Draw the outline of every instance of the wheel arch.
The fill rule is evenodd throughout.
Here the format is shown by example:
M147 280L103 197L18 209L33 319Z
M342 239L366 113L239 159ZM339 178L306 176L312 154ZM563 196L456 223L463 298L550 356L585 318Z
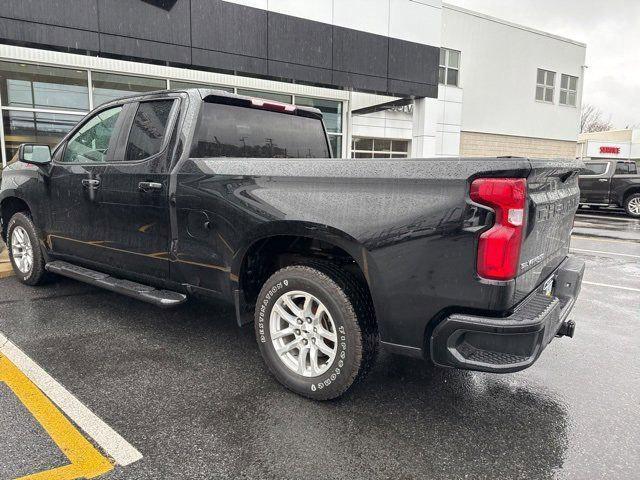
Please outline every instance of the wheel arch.
M14 214L20 212L27 212L33 216L33 211L27 201L17 195L13 194L11 195L4 195L0 201L0 218L2 221L2 228L0 233L3 241L7 241L7 230L9 221Z
M640 185L637 185L630 187L623 192L622 197L622 206L624 206L625 205L627 200L631 195L636 194L640 194Z
M239 324L249 323L252 319L248 314L252 309L262 284L273 273L284 266L300 263L304 263L305 259L320 259L332 261L342 265L363 282L376 311L374 290L375 278L375 266L369 252L362 244L345 232L328 226L307 222L288 221L270 223L247 237L252 240L237 252L231 266L231 278L234 283L236 310Z

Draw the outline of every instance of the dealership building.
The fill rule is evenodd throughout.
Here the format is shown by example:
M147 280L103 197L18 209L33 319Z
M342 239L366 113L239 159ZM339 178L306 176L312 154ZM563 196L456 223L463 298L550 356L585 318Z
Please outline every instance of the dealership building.
M523 155L545 157L575 157L586 50L585 44L432 0L33 0L4 0L0 21L0 140L3 165L12 157L21 142L55 143L91 109L118 96L159 89L208 86L278 101L316 107L322 110L335 157L372 158Z

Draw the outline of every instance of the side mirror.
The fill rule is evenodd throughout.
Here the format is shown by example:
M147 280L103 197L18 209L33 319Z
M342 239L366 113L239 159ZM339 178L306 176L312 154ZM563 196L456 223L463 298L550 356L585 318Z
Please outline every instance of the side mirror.
M18 151L18 159L25 163L37 165L48 165L51 161L51 153L49 145L21 144Z

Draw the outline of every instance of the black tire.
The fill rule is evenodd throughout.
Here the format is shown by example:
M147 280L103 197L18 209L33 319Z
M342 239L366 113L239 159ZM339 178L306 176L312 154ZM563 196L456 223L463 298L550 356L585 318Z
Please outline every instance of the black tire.
M640 218L640 213L637 213L633 211L631 205L633 200L633 203L638 202L640 203L640 193L635 193L630 195L625 199L625 203L624 206L626 213L630 216L634 218Z
M378 337L374 311L369 297L360 282L333 265L318 262L308 265L297 265L284 268L273 274L265 283L257 299L255 317L255 331L259 347L266 365L279 382L292 391L303 396L316 400L330 400L341 396L353 385L364 377L374 364L378 345ZM325 373L314 377L306 377L291 370L278 355L271 339L270 326L270 318L274 305L283 294L297 290L304 291L314 296L324 304L334 321L337 335L335 358Z
M25 284L33 286L41 284L46 279L47 273L45 269L45 260L40 246L40 242L36 227L28 214L20 212L13 215L8 223L7 234L7 247L14 272L19 281ZM18 267L13 255L12 243L13 233L17 227L21 227L27 234L32 247L33 257L33 261L30 269L26 272L22 272Z

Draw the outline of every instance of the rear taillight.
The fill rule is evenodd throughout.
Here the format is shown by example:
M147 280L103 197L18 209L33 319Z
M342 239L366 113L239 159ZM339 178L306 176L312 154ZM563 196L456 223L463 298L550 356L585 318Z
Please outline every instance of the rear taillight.
M526 179L520 178L483 178L472 181L470 192L470 197L475 202L493 209L495 213L495 223L491 228L480 235L478 247L477 270L479 276L487 279L500 280L511 280L517 275L525 220L526 192Z

